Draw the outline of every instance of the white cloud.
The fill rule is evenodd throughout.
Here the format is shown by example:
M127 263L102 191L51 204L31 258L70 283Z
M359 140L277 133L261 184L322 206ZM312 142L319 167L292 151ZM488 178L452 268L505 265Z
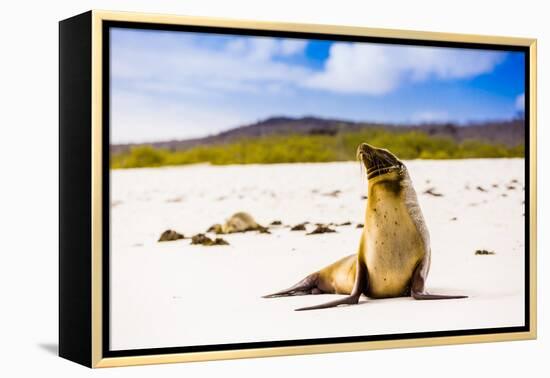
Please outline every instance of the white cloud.
M380 95L387 94L406 82L420 82L433 78L444 80L469 78L482 74L491 72L504 58L504 53L499 52L444 48L402 46L373 44L336 43L331 46L329 57L323 70L305 79L304 85L314 88L341 93Z
M383 46L373 45L345 44L340 43L331 45L330 54L323 71L315 74L303 81L309 87L337 92L350 93L384 94L396 87L400 78L399 73L393 69L391 58L385 54Z
M274 56L278 53L280 45L276 40L268 38L254 38L246 40L245 47L245 57L253 60L266 61L270 60Z
M284 56L286 57L296 55L303 53L307 45L307 40L289 39L278 39L267 37L252 37L250 38L240 38L231 40L226 44L225 51L250 59L256 60L265 61L277 56Z
M520 93L516 98L515 102L515 106L516 110L520 111L524 111L525 109L525 93Z
M206 92L216 90L230 92L261 92L266 84L294 85L311 74L310 70L303 66L278 61L274 58L278 56L288 56L302 53L307 41L278 39L257 37L258 38L233 39L216 49L203 47L198 43L181 43L175 48L158 48L153 41L146 40L141 45L128 47L121 44L112 50L112 79L125 81L134 87L134 90L152 91L158 93L164 91L171 93L178 92L182 94L191 90Z
M150 97L131 92L115 91L112 96L111 127L111 141L116 144L123 143L138 143L192 138L205 136L205 132L214 133L251 121L244 118L242 114L235 110L220 107L213 112L207 104L193 103L184 103L172 100L164 102L152 101Z
M280 54L284 56L290 56L302 53L305 49L307 45L307 40L286 39L282 39L280 43Z

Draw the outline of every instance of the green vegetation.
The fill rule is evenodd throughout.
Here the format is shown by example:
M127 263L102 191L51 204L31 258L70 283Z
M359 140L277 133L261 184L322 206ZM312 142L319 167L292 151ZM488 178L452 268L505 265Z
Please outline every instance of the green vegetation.
M513 147L474 140L470 140L459 143L450 138L436 137L420 132L392 132L371 129L367 131L344 133L340 133L333 136L321 135L292 135L249 138L225 144L197 146L185 150L173 151L146 146L136 146L125 152L112 156L111 168L155 167L170 165L180 165L207 162L215 165L238 164L260 164L306 162L322 162L355 160L357 146L364 141L376 146L387 148L402 159L446 159L479 158L524 157L524 146Z

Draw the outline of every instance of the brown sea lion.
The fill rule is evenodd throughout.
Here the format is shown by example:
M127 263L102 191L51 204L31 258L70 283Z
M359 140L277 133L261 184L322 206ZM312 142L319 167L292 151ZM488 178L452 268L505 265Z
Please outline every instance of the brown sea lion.
M217 234L224 234L237 233L251 231L258 231L262 233L269 233L268 228L261 225L257 223L253 217L249 214L245 212L237 212L230 217L223 225L219 224L215 224L208 229L207 232L213 232Z
M374 147L364 143L359 146L357 155L367 169L368 195L364 229L359 244L358 253L343 258L315 273L311 274L290 288L265 296L264 298L322 293L339 294L347 294L347 297L316 306L300 308L296 311L328 308L346 304L357 304L362 293L369 298L384 298L410 296L418 300L439 299L459 299L467 296L429 294L426 290L425 285L430 265L430 237L406 166L388 150Z

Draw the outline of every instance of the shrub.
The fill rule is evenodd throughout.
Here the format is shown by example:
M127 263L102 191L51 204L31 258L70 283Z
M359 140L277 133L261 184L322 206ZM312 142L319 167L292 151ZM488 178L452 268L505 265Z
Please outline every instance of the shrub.
M155 148L151 146L136 146L125 152L112 156L111 168L155 167L167 165L182 165L206 162L216 165L239 164L261 164L307 162L322 162L355 160L357 146L364 142L388 149L401 159L446 159L479 158L524 157L524 146L511 147L475 140L469 140L459 143L450 138L431 136L425 133L416 131L402 132L392 132L380 129L371 129L365 131L340 133L333 136L323 135L299 135L269 136L243 139L224 144L196 146L185 150L171 151Z

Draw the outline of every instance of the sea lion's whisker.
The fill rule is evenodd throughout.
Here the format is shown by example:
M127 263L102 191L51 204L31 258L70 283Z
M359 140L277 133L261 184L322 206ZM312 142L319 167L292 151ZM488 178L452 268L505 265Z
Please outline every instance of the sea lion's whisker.
M370 172L367 172L367 178L370 179L371 179L381 174L391 172L391 171L396 169L400 169L400 167L396 165L391 166L379 168L375 170L371 170Z

